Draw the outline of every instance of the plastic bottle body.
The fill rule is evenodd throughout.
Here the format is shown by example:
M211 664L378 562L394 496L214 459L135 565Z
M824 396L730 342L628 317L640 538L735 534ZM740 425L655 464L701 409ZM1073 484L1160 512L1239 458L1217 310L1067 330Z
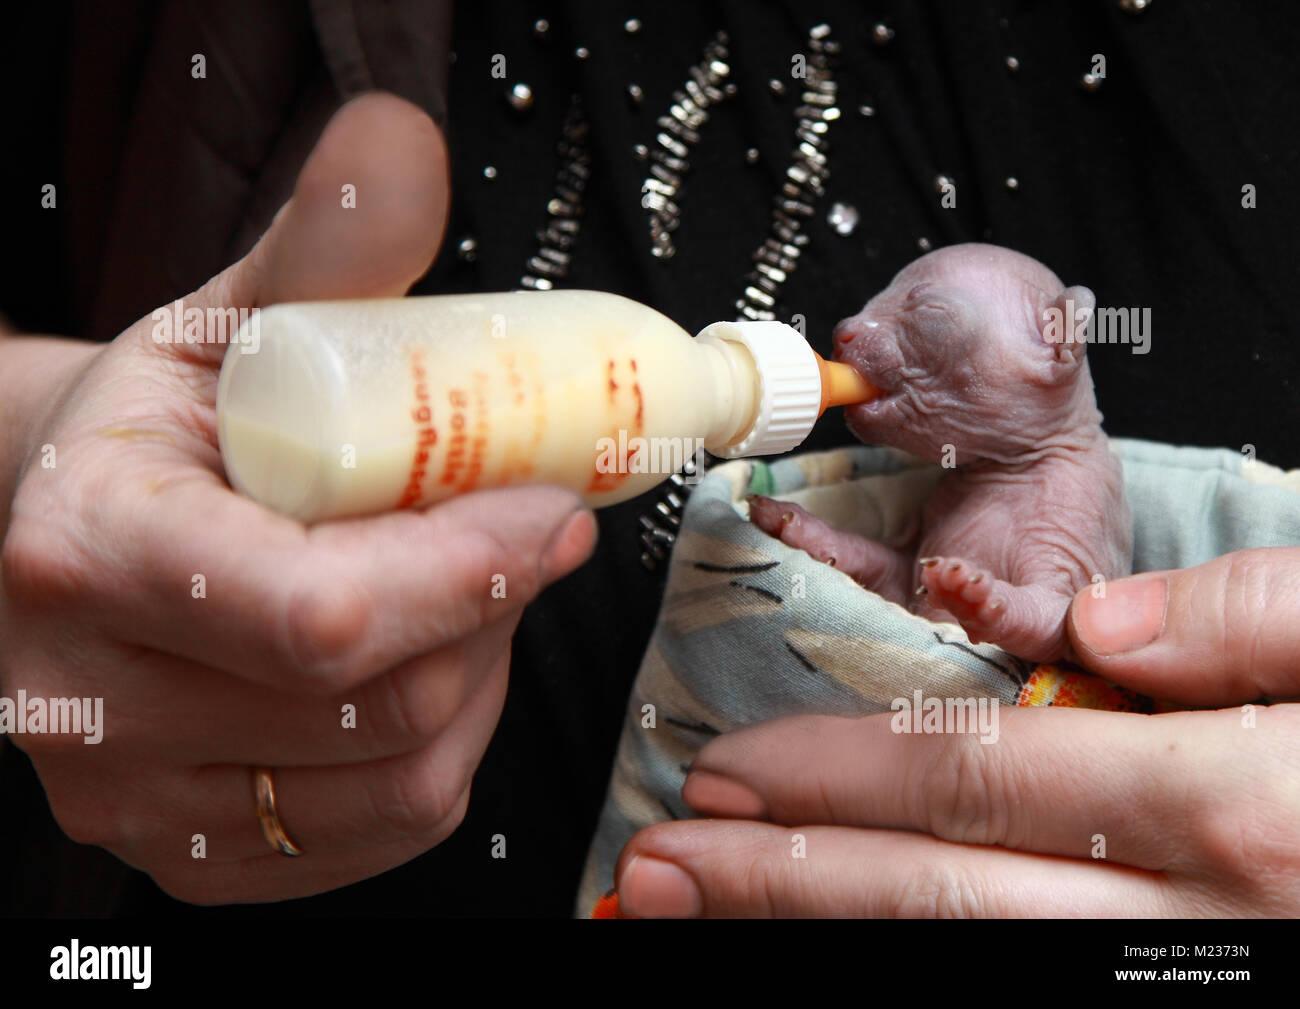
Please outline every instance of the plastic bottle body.
M229 479L236 488L278 511L308 521L418 506L477 489L528 483L554 483L573 488L594 508L634 497L666 479L703 444L715 451L740 438L754 418L759 379L744 347L721 340L696 340L665 316L628 299L596 291L551 291L280 305L261 311L256 354L230 347L218 386L219 440Z

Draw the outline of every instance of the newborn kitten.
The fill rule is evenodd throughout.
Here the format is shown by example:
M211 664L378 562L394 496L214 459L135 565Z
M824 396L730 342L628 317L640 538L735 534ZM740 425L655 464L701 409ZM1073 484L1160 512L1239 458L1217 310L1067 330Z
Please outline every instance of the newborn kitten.
M1051 661L1068 653L1065 621L1073 595L1099 574L1108 580L1131 573L1132 517L1123 493L1121 466L1101 428L1083 342L1064 342L1096 302L1088 288L1067 287L1045 266L1015 251L983 244L966 244L934 251L908 265L856 315L839 323L834 333L835 357L853 365L884 392L880 398L847 410L849 428L864 442L891 446L948 465L921 515L919 528L903 549L831 527L795 504L751 497L750 518L764 531L841 569L865 587L930 619L958 622L973 641L990 641L1031 661ZM1048 331L1051 308L1058 311L1056 329Z

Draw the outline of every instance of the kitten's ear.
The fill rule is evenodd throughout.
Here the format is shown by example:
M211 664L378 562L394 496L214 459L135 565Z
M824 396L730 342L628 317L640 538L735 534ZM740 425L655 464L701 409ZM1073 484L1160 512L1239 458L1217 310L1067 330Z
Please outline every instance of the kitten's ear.
M1052 353L1050 372L1052 381L1061 382L1071 377L1084 358L1088 339L1093 330L1093 317L1096 305L1095 295L1088 287L1073 286L1065 289L1053 299L1045 299L1039 310L1037 321L1039 338Z

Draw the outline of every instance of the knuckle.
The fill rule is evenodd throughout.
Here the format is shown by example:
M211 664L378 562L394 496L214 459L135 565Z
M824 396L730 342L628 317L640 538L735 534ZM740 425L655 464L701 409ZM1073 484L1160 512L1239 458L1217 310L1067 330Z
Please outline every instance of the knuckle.
M287 606L282 648L289 667L300 675L306 688L316 684L322 692L328 693L343 687L357 672L362 660L362 647L372 623L373 609L371 602L355 583L345 578L320 579L295 591Z
M470 788L466 787L457 799L448 814L444 817L431 840L435 843L439 843L458 829L462 824L467 814L470 796Z
M521 550L504 542L491 527L479 528L473 540L474 569L483 587L483 599L492 603L490 592L492 576L499 574L506 575L511 597L521 601L534 598L541 591L540 563L534 550Z
M964 918L981 916L985 907L979 889L966 871L946 859L931 861L919 861L911 872L899 881L891 898L890 913L903 918Z
M1255 676L1277 665L1277 655L1284 653L1290 655L1291 649L1285 647L1291 629L1270 615L1300 608L1300 590L1297 586L1294 567L1276 562L1267 550L1243 550L1225 556L1218 561L1215 607L1223 613L1220 647L1223 657L1232 657L1233 661L1226 663L1226 674L1237 679L1234 689L1248 691L1257 682Z
M1192 818L1189 828L1191 847L1198 864L1220 875L1241 871L1251 849L1246 821L1236 803L1226 803L1203 810Z
M459 707L459 669L443 669L443 664L426 657L408 667L380 677L374 683L373 689L378 695L365 709L375 712L372 729L377 737L392 741L422 744L437 736L449 723Z
M1219 882L1228 881L1237 888L1261 895L1276 892L1279 879L1296 876L1294 836L1294 798L1274 793L1232 798L1198 810L1189 818L1188 845L1192 870Z
M29 603L62 603L76 600L89 584L85 567L65 542L61 543L42 533L30 522L14 518L0 549L0 579L9 598Z
M936 758L924 766L919 787L914 793L923 805L919 822L925 823L934 836L954 842L983 844L1007 842L1009 802L1004 801L1006 789L990 746L980 743L977 736L961 732L929 737L936 741Z
M747 914L769 917L781 917L783 903L781 896L786 890L781 884L788 857L763 850L754 850L746 861L739 879L739 891Z
M534 598L540 590L540 576L537 563L526 563L524 555L517 549L512 549L490 528L455 526L447 523L437 534L438 541L446 544L443 553L443 568L453 574L451 591L443 591L437 625L440 639L456 639L484 625L500 614L504 605L519 605ZM493 596L494 578L504 576L507 595L504 600Z
M377 822L395 836L402 838L422 838L434 833L454 809L463 787L455 787L446 775L431 767L427 758L407 762L398 773L388 775L372 799L374 815Z

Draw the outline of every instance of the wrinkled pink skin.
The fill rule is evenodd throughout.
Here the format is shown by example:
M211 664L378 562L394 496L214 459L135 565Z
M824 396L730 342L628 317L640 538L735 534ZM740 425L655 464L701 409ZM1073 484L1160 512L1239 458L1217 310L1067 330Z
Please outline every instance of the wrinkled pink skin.
M866 587L931 619L958 622L974 641L991 641L1028 660L1049 661L1069 655L1065 621L1072 596L1099 575L1108 580L1130 573L1133 519L1123 493L1121 463L1108 449L1082 342L1049 344L1044 341L1044 311L1055 304L1069 321L1068 298L1078 313L1096 304L1088 288L1066 288L1050 270L1027 256L997 246L968 244L940 249L909 264L857 314L835 327L835 358L854 365L886 394L846 412L850 429L865 443L890 445L936 462L951 460L908 543L892 546L833 528L795 505L759 497L751 498L751 520L771 535L843 570Z

